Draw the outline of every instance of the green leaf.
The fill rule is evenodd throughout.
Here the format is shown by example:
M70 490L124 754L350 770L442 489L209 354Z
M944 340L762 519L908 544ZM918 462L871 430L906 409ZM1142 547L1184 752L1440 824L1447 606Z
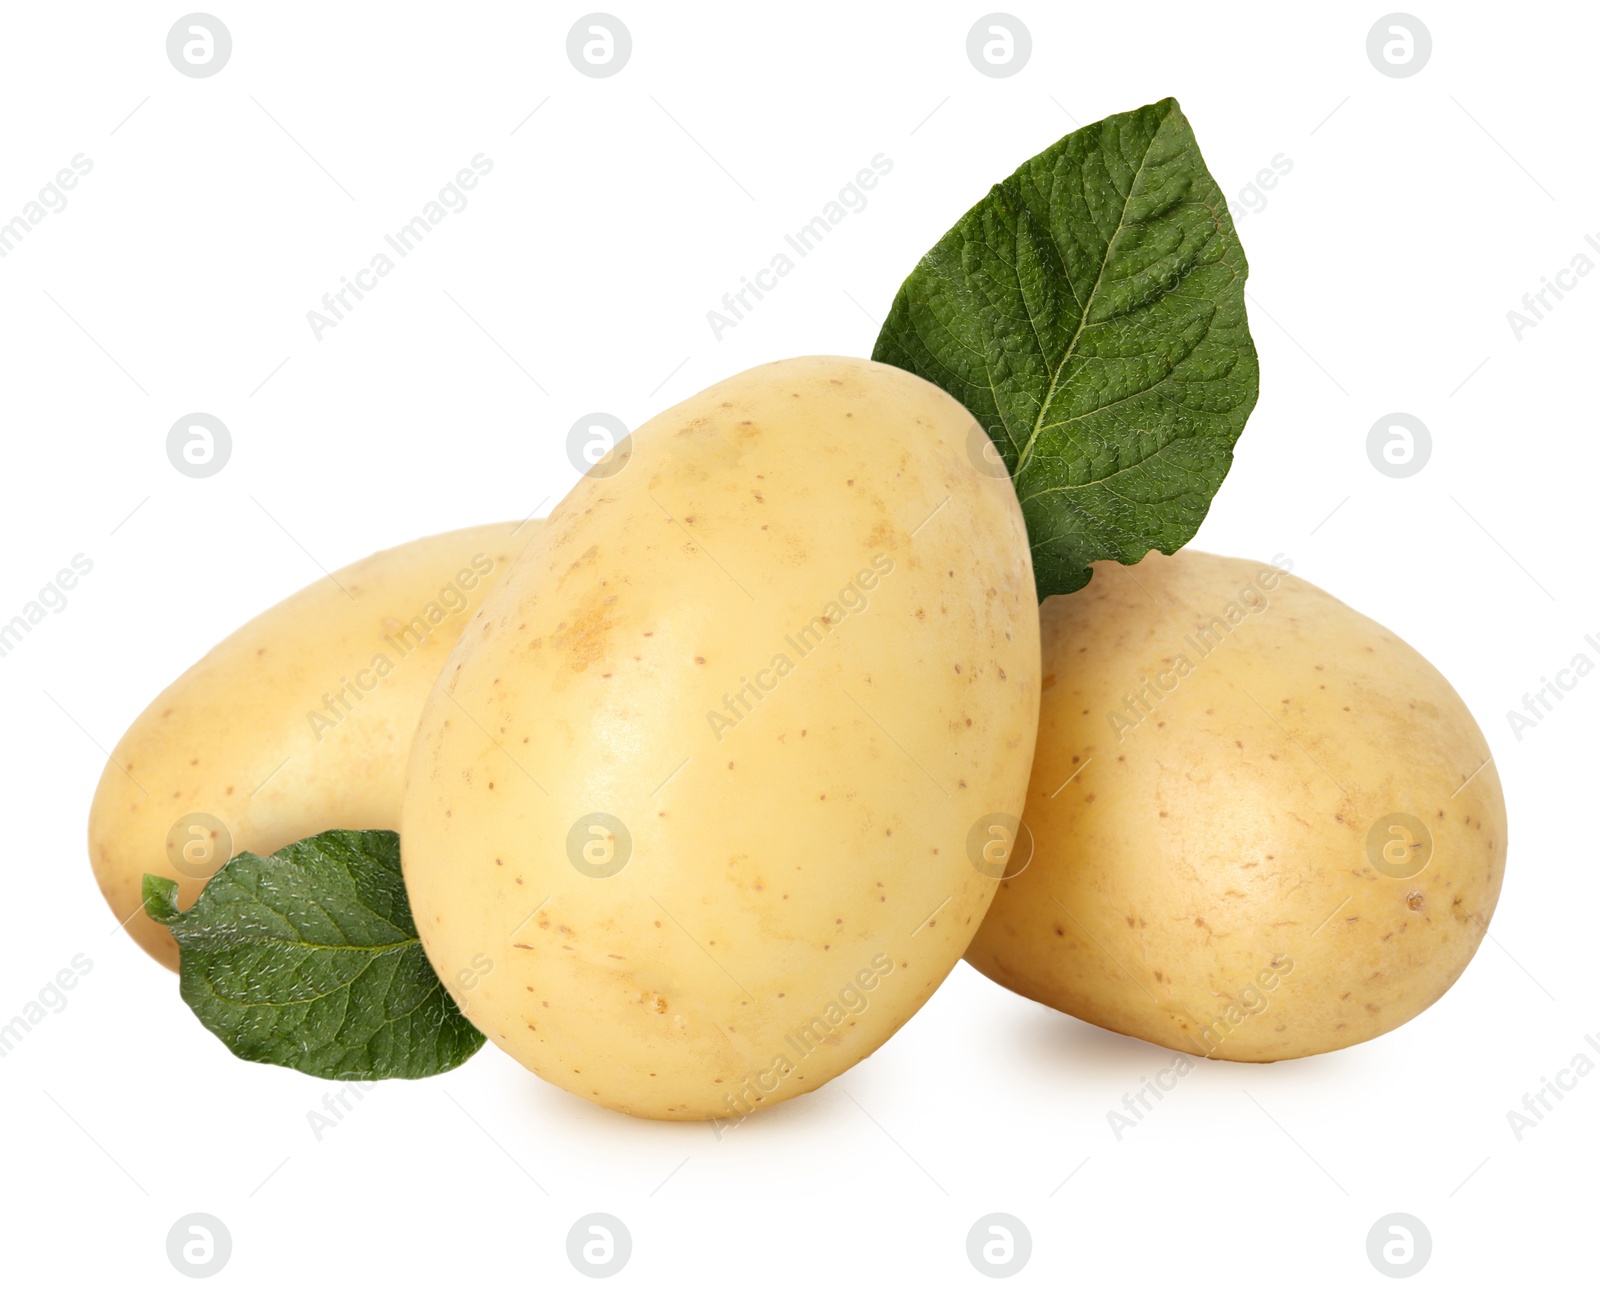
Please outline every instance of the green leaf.
M289 1067L314 1076L335 1079L420 1078L452 1069L474 1054L486 1039L461 1014L426 959L410 912L402 877L398 837L394 832L333 830L290 845L269 858L241 852L213 876L189 911L177 911L175 884L147 874L143 887L146 914L169 927L180 947L180 995L202 1022L239 1058Z
M1170 555L1194 535L1231 463L1232 448L1258 396L1258 362L1246 321L1244 290L1247 266L1223 196L1205 166L1189 124L1173 98L1077 130L1025 164L962 217L916 267L898 292L874 349L874 359L909 370L940 386L964 404L988 432L1012 476L1026 518L1040 597L1073 591L1088 582L1094 560L1139 561L1152 547Z
M179 889L178 883L167 878L145 873L142 883L142 902L146 915L159 923L169 924L181 914L177 904Z

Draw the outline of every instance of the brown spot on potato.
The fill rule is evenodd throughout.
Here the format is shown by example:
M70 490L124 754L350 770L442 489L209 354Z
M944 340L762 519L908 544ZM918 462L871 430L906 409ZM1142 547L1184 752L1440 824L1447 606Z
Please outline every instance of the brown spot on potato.
M615 595L607 595L594 600L570 621L560 624L551 638L552 648L567 653L569 666L573 672L580 673L603 657L609 645L609 634L614 625L610 614L617 599Z

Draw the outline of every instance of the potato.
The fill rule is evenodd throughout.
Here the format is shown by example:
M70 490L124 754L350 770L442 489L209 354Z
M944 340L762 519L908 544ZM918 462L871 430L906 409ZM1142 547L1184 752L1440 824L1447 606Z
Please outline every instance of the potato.
M1306 582L1259 563L1184 551L1171 558L1153 554L1131 569L1103 562L1087 589L1042 606L1044 676L1040 734L1024 820L1032 835L1032 860L1023 868L1025 838L967 959L1005 987L1090 1022L1183 1052L1233 1060L1268 1061L1329 1051L1377 1037L1425 1010L1458 979L1484 935L1501 887L1508 835L1502 793L1484 738L1460 698L1433 667L1395 635Z
M367 557L285 599L232 634L162 692L118 742L99 782L89 817L89 851L97 881L113 912L146 951L173 970L179 965L172 934L141 914L141 885L146 872L178 881L181 907L188 908L212 873L238 851L266 854L328 828L395 829L409 746L425 699L451 646L488 590L541 523L486 525L425 538Z
M994 814L1020 814L1037 726L1037 603L1023 518L1008 478L983 469L981 429L957 402L919 377L865 360L811 356L758 367L714 386L646 423L564 499L465 632L422 715L400 819L404 874L425 951L472 1021L524 1066L569 1091L616 1110L660 1119L733 1119L818 1087L869 1054L906 1022L956 964L998 882L969 859L969 840Z

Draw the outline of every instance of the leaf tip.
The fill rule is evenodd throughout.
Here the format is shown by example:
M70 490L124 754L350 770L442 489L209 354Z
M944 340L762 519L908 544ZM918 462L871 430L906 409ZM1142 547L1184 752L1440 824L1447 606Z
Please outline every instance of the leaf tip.
M143 878L141 897L145 915L158 923L166 925L177 919L181 914L177 904L178 884L171 879L146 873Z

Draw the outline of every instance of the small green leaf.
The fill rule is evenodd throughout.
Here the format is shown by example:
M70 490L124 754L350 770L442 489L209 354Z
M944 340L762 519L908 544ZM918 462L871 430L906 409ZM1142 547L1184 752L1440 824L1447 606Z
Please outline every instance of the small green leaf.
M177 911L175 884L147 874L143 889L146 913L171 929L180 949L180 995L202 1022L239 1058L289 1067L314 1076L339 1079L416 1078L451 1070L475 1053L486 1039L461 1014L426 959L410 912L402 877L398 837L394 832L333 830L290 845L269 858L241 852L213 876L189 911Z
M142 883L142 901L145 913L150 919L163 924L169 924L181 914L177 904L179 887L176 882L164 877L145 874Z
M1170 99L1076 130L1024 165L963 216L914 269L895 298L872 356L935 382L965 405L990 435L1012 476L1028 527L1040 598L1087 584L1094 560L1139 561L1152 547L1170 555L1194 535L1231 464L1232 447L1257 399L1259 365L1246 322L1244 291L1247 265L1223 196L1205 166L1190 126L1175 100Z

